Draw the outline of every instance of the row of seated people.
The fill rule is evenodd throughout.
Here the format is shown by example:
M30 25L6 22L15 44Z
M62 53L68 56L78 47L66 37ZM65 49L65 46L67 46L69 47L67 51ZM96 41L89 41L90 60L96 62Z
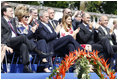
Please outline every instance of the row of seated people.
M2 44L5 44L10 47L15 51L19 51L21 56L22 56L22 63L24 66L24 72L33 72L28 68L29 62L29 52L33 52L32 51L37 53L41 59L42 63L46 64L44 65L42 70L46 72L51 72L48 68L50 67L51 57L52 56L54 55L56 51L59 52L60 52L60 54L68 53L78 49L78 48L82 49L84 48L79 45L82 44L88 44L86 48L88 51L93 50L97 50L105 55L105 59L110 58L109 61L109 63L113 63L110 59L114 58L115 54L116 56L117 48L116 37L114 36L113 29L110 33L110 30L107 28L108 20L107 16L101 16L100 19L99 26L96 27L98 28L94 28L90 22L90 15L87 13L81 13L83 14L77 13L74 18L73 20L72 15L72 14L70 9L67 8L63 10L63 16L59 21L53 20L54 16L54 10L51 8L48 9L48 11L40 11L38 20L36 19L38 15L38 10L34 8L33 8L29 10L28 9L26 6L22 5L18 5L16 8L14 13L12 7L8 6L3 6L1 11L2 15L1 22L1 32ZM13 18L13 15L15 12L15 18ZM79 20L78 18L79 16Z

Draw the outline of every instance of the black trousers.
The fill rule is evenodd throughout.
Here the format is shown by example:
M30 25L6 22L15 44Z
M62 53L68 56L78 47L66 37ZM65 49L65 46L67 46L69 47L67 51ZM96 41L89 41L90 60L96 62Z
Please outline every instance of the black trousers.
M60 50L64 48L67 49L68 47L69 52L73 51L79 49L77 48L83 49L77 41L75 40L74 39L72 36L68 35L66 36L58 39L52 40L54 41L49 42L49 44L53 51L55 51Z
M29 60L29 51L32 51L36 46L34 43L27 39L28 38L24 35L22 35L20 36L14 37L10 39L7 43L8 46L12 48L16 51L20 51L20 55L22 56L22 62L24 65L28 64Z
M92 50L97 50L101 52L104 52L105 53L105 57L109 58L113 56L115 54L114 50L109 41L107 38L104 38L102 39L96 43L90 45L92 45Z

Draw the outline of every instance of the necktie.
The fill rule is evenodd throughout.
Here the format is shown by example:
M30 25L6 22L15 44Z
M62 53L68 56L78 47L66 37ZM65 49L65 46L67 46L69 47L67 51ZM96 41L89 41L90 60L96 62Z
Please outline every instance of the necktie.
M35 24L38 24L36 18L35 20Z
M8 23L11 29L16 35L17 37L17 35L10 21L8 21Z
M106 28L104 28L104 30L105 34L110 36L110 33L109 35ZM113 43L111 39L109 40L111 45L113 45Z
M89 25L88 25L86 27L89 31Z
M52 19L51 24L52 22L52 27L55 28L54 21Z

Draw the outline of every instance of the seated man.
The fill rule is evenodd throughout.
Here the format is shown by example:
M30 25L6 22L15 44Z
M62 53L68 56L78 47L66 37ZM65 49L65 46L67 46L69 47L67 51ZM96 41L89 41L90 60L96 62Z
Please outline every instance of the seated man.
M60 24L57 26L55 30L54 30L50 24L48 24L49 16L48 12L46 11L40 11L40 15L39 13L40 17L40 19L41 21L39 25L38 29L37 29L35 34L37 35L37 39L39 40L40 39L45 39L47 43L48 43L51 48L52 52L56 51L57 50L62 50L64 47L64 49L68 47L69 52L71 51L75 51L74 50L79 48L82 49L78 43L76 42L75 41L72 36L68 35L64 37L60 38L57 38L57 34L60 32L61 26L59 26Z
M104 38L100 40L95 40L97 39L97 35L94 34L97 33L96 31L92 26L90 22L90 15L88 13L84 13L82 16L82 22L83 20L82 24L81 24L77 27L80 27L80 30L78 34L77 33L77 38L76 38L79 43L84 44L91 44L92 46L92 50L97 50L101 52L102 52L106 53L104 54L107 59L109 57L110 58L112 54L113 57L114 53L113 48L111 46L107 38Z
M117 49L116 36L114 32L112 31L114 30L109 30L111 29L107 28L108 22L108 17L104 15L102 16L101 16L99 21L100 25L97 30L98 30L98 36L99 40L101 40L105 38L108 40L107 45L109 48L108 53L109 51L108 57L110 57L109 61L110 61L111 64L110 65L112 68L115 64L116 67L117 61ZM105 40L105 42L106 42L106 41ZM109 44L109 45L108 46L108 44ZM117 70L117 67L116 68Z
M51 8L48 8L49 19L49 23L55 30L57 25L58 25L58 21L56 20L54 20L55 11Z
M77 27L78 27L78 25L82 23L82 21L81 12L79 11L75 11L75 12L72 18L74 18L72 21L72 25L74 29Z
M100 22L100 25L98 29L98 33L99 39L100 40L104 38L107 38L112 46L115 52L117 52L117 49L116 36L115 34L112 29L111 31L108 27L107 29L108 21L108 17L106 16L101 16L100 19L99 24Z
M48 56L47 54L43 53L36 48L36 45L29 41L26 36L22 35L18 35L17 32L15 24L12 24L10 20L13 18L13 10L11 6L5 6L3 7L2 7L1 11L2 15L1 22L1 34L2 40L1 38L1 43L5 44L9 47L10 47L15 51L19 51L22 56L22 60L23 58L22 62L24 66L24 70L22 71L27 72L33 72L29 69L28 64L29 66L29 51L34 51L38 53L39 55L44 56Z

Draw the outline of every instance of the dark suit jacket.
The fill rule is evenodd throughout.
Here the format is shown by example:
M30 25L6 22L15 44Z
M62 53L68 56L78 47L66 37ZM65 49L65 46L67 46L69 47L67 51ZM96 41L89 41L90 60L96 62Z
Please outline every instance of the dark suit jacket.
M53 20L56 26L55 25L55 29L58 24L58 21L57 20ZM50 21L49 24L51 25Z
M35 35L36 35L38 40L40 39L44 39L48 42L52 41L52 40L56 39L57 35L53 28L52 28L50 24L48 24L53 32L54 33L50 33L50 31L44 26L46 25L43 25L40 21L38 29L36 30Z
M73 25L74 30L76 30L79 24L83 23L79 21L78 22L75 18L72 22L72 27Z
M80 27L80 30L76 37L77 41L81 44L93 44L94 42L94 35L95 29L92 30L92 32L87 29L83 24L84 23L81 24L77 27Z
M100 41L102 38L106 38L110 40L112 40L113 44L116 44L116 37L114 33L110 35L109 32L110 34L110 29L106 27L106 30L108 34L106 35L102 28L100 26L98 29L98 36Z
M3 16L1 19L1 43L6 44L9 39L10 41L10 39L12 35L12 33L10 27L8 23ZM11 22L16 33L17 33L16 27L14 23Z

